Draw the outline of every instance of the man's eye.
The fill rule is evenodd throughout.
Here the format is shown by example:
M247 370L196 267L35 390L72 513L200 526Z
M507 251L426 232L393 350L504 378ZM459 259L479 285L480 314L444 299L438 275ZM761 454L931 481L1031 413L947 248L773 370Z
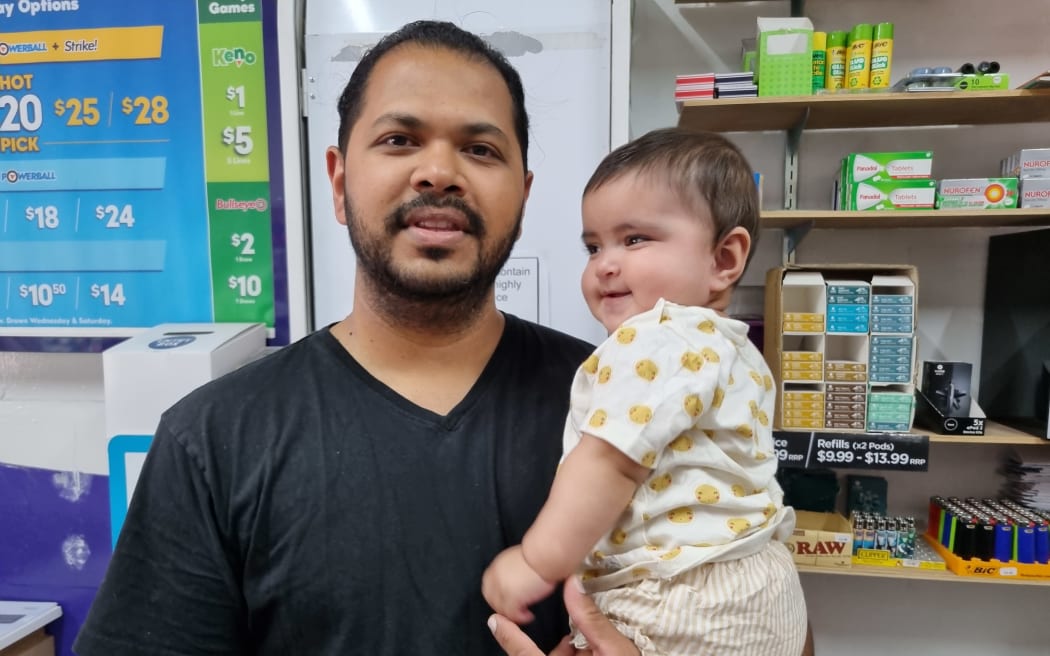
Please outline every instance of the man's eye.
M476 144L468 146L467 150L471 155L479 157L492 157L496 155L495 151L489 146L481 144Z
M384 138L384 144L392 146L406 146L410 144L409 140L406 136L402 135L392 135Z

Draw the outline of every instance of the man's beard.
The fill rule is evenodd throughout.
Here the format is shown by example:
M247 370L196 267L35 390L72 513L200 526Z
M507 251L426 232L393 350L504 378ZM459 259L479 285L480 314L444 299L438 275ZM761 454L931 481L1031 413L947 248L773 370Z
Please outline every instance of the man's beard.
M519 212L513 228L487 250L484 239L487 232L484 218L457 196L438 197L431 194L422 194L413 200L398 207L383 220L381 234L371 234L361 225L348 195L344 196L344 209L351 242L357 258L359 275L364 275L378 305L376 309L399 325L431 329L454 329L468 325L478 318L481 309L488 300L494 282L509 257L520 230L523 208ZM478 241L478 257L472 270L459 275L416 274L396 265L392 257L392 242L401 231L408 228L406 217L411 211L424 207L451 208L463 214L468 223L466 232ZM423 250L424 256L436 263L452 255L448 248L435 247Z

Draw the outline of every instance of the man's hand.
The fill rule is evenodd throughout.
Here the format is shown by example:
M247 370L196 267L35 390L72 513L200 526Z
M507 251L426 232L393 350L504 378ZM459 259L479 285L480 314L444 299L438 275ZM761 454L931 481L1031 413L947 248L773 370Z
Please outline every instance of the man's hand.
M595 656L640 656L640 653L630 640L618 632L614 626L602 614L591 598L579 589L577 580L571 578L564 587L564 600L566 608L574 624L586 637L591 647L589 651L579 651L572 646L570 636L566 637L549 656L578 656L584 654ZM504 616L494 615L489 618L489 627L497 641L509 656L544 656L539 649L516 624Z
M482 581L482 592L489 605L498 613L519 624L530 623L535 617L528 607L549 596L555 590L555 584L546 581L532 569L524 557L521 544L507 549L496 557L484 573Z

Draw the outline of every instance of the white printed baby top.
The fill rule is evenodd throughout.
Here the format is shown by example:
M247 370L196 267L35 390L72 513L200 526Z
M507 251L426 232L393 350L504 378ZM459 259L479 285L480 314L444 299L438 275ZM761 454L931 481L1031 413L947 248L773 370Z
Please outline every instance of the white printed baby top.
M637 462L652 469L611 532L600 540L583 565L582 578L589 591L610 589L640 578L669 578L703 563L736 559L755 554L772 539L784 541L794 528L794 511L783 506L783 492L774 477L777 467L771 430L775 394L773 378L759 351L747 338L747 325L706 308L679 306L661 299L652 310L632 317L599 346L576 373L571 394L571 406L564 437L564 454L570 452L584 432L605 440Z

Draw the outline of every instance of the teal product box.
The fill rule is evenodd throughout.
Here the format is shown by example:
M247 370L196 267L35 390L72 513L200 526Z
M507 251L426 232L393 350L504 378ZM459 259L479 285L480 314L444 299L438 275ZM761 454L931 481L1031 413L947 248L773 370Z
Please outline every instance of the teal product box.
M812 95L812 50L813 26L811 21L804 17L757 17L758 43L757 64L758 94L763 97Z
M1014 177L994 178L948 179L939 181L936 200L938 209L1005 209L1018 207L1018 179Z
M936 201L937 181L930 179L900 179L896 180L876 181L870 180L856 183L850 190L846 210L873 211L904 210L934 209Z

